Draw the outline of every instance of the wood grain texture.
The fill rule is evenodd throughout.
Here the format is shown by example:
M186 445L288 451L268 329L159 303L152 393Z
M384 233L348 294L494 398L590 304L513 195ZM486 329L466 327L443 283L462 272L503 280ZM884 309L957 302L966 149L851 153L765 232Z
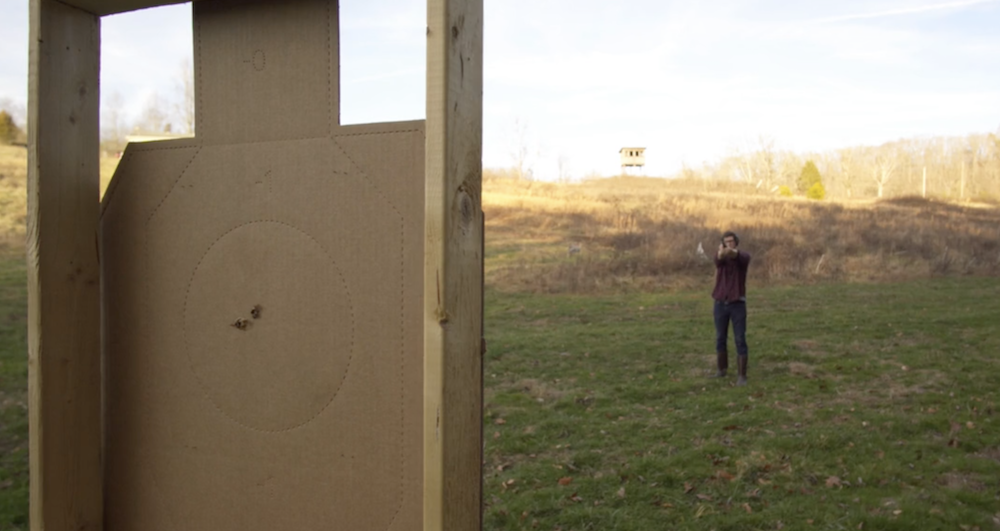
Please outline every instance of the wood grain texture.
M29 313L28 332L29 340L30 520L31 530L62 531L98 530L102 528L100 331L99 326L99 276L95 242L99 208L98 120L99 101L100 21L97 16L51 0L30 0L28 224L27 248Z
M98 15L107 15L166 5L185 3L190 0L64 0L64 4L74 7L86 12Z
M483 231L481 203L482 99L483 77L483 0L428 0L426 192L425 251L424 517L424 531L481 529L482 482L482 256Z

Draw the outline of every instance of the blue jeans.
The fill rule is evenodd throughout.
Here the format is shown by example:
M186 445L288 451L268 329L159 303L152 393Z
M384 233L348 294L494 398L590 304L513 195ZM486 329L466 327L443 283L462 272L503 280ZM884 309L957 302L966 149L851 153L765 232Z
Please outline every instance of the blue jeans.
M746 341L746 328L747 314L745 302L741 301L726 303L719 301L715 301L714 310L714 317L716 332L716 354L727 354L728 327L731 320L738 357L748 356L748 347Z

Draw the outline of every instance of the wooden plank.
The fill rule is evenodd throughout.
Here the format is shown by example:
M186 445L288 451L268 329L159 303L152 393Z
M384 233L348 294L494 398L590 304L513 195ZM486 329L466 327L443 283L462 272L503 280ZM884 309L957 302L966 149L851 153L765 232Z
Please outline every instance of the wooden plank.
M191 0L65 0L63 3L77 8L84 11L98 15L107 15L173 4L185 3Z
M102 526L100 324L99 315L99 274L96 252L96 235L99 207L99 93L100 21L97 16L52 0L30 0L28 221L27 251L28 279L30 521L31 530L60 531L100 530Z
M425 259L424 420L424 531L481 529L482 483L482 255L483 231L481 204L482 100L483 78L483 0L428 0Z

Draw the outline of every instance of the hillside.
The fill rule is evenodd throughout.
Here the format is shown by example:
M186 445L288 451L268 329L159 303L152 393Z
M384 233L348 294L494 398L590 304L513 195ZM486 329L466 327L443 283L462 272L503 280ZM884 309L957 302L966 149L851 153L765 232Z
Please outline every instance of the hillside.
M484 179L483 200L487 226L486 261L488 286L505 290L547 292L582 292L703 286L711 283L712 267L710 259L724 230L735 230L742 238L741 248L754 255L750 276L755 283L804 283L816 281L885 281L955 275L997 275L1000 271L1000 245L997 241L1000 208L986 205L959 204L917 197L900 197L877 201L834 202L756 195L743 184L701 180L672 180L622 177L569 184L555 184L492 178Z
M541 292L596 292L620 290L700 287L710 285L712 272L710 260L721 232L730 228L742 236L742 248L755 256L749 277L753 283L807 283L817 281L886 281L944 276L1000 275L1000 207L909 196L880 200L821 202L759 194L750 185L716 180L621 177L563 184L505 179L486 171L483 183L483 208L486 215L486 283L496 290ZM0 146L0 246L15 250L23 247L26 216L26 151L24 147ZM113 157L101 157L101 190L105 188L118 161Z

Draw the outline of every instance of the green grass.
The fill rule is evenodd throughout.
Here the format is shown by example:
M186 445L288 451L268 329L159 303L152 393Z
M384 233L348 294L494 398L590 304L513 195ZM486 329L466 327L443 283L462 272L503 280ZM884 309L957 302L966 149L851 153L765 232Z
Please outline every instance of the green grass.
M0 248L0 530L28 529L28 452L26 319L27 315L26 264L24 255Z
M1000 288L994 279L962 278L895 284L837 284L752 290L749 310L750 386L737 389L734 376L721 382L705 378L715 365L711 305L706 288L697 293L537 296L488 292L485 428L485 529L859 529L1000 529L1000 423L997 419L999 341L995 321L1000 312Z
M707 380L714 360L708 287L691 292L543 296L488 291L486 328L489 345L485 369L485 528L562 530L737 529L998 529L1000 518L1000 424L997 415L1000 340L995 333L1000 307L1000 287L994 278L951 278L899 284L839 284L751 289L749 342L751 347L750 386L734 388L734 379ZM24 256L7 253L0 266L0 529L26 529L28 506L25 325L26 307Z

